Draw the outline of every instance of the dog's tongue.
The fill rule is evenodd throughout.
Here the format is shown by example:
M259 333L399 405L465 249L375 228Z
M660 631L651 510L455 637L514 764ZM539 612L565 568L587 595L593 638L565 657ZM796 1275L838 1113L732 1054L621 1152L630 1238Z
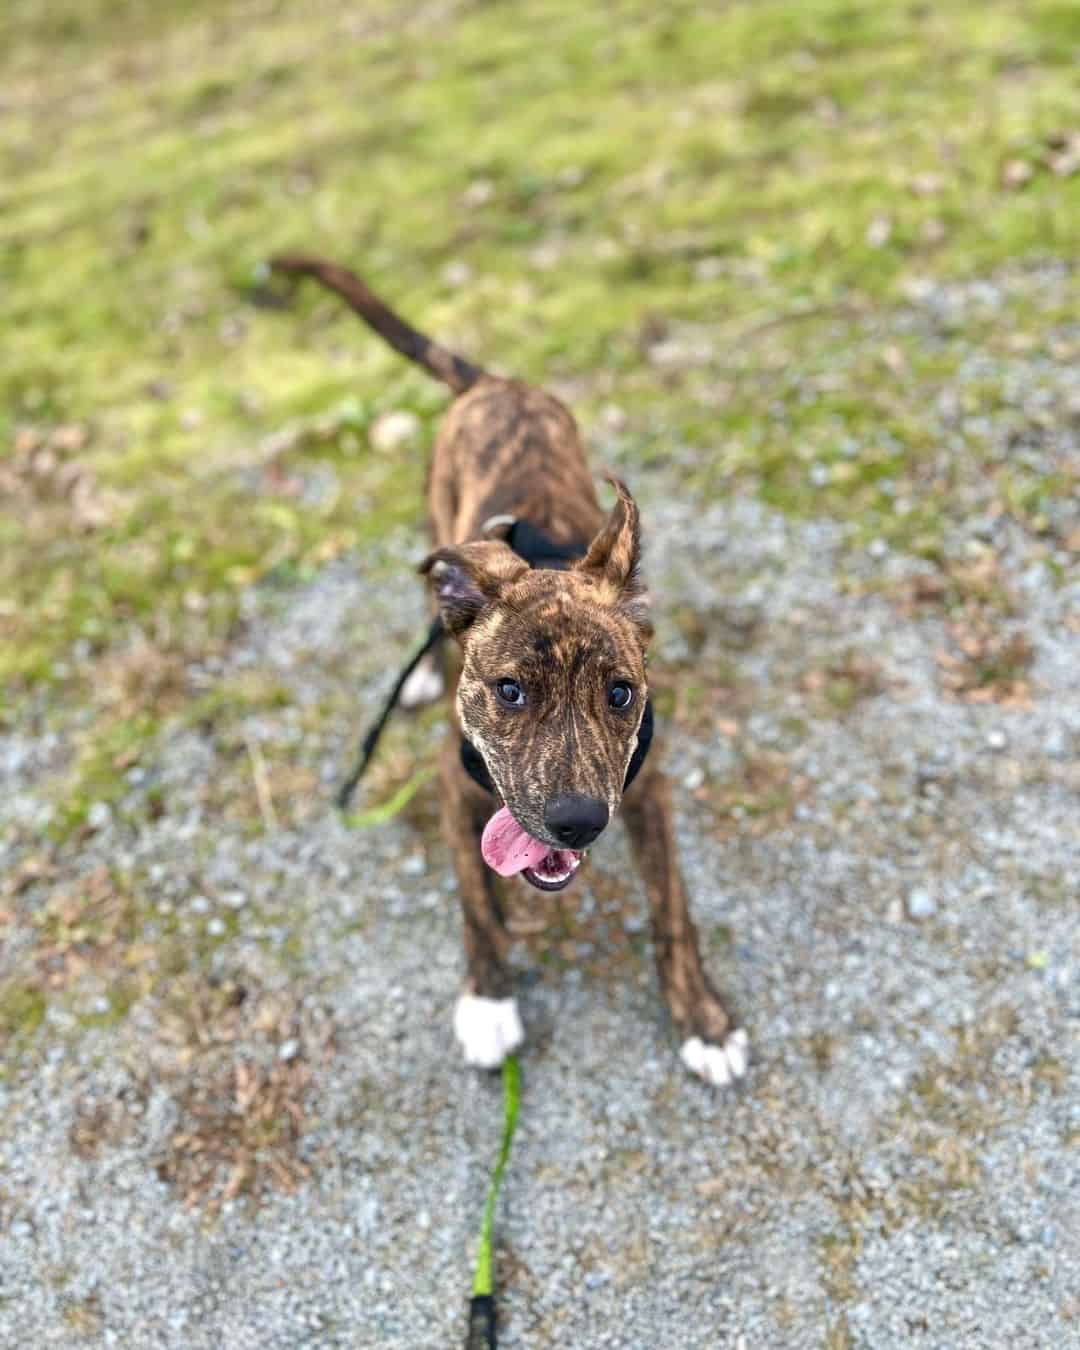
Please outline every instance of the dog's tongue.
M501 876L513 876L527 868L535 868L551 851L548 845L533 839L517 822L505 805L491 817L483 831L481 849L484 861Z

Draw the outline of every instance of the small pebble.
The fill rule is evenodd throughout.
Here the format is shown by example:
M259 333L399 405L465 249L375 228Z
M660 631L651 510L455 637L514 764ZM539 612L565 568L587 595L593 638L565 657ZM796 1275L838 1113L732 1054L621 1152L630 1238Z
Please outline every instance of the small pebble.
M462 195L462 204L473 209L485 205L491 201L495 194L495 186L493 182L487 179L476 179L469 184Z
M866 230L865 237L867 245L873 248L881 248L887 243L891 237L893 229L892 223L887 217L878 216L871 221Z
M627 413L618 405L613 403L608 403L601 409L600 420L605 430L616 434L625 430L628 423Z
M416 440L421 430L421 422L417 415L407 410L399 410L383 414L374 420L368 432L370 442L374 449L380 452L388 452L402 447Z
M994 729L987 734L986 741L987 746L994 751L1000 751L1006 748L1008 741L1004 732L999 729Z
M705 282L714 280L723 275L727 265L723 258L709 256L697 260L693 266L693 275L695 280Z
M586 175L585 169L577 165L566 165L556 173L555 180L561 188L576 188L584 182Z
M931 917L936 913L937 907L936 901L928 889L921 887L914 887L907 897L907 912L912 919L922 919Z
M112 816L111 808L106 802L98 801L91 806L87 815L87 825L94 830L100 830L104 828L110 823Z
M290 1038L281 1044L278 1051L278 1057L283 1061L290 1061L296 1057L300 1050L299 1040L295 1038Z
M472 279L472 271L468 264L461 260L451 260L444 265L441 275L444 282L451 287L458 288L467 284Z
M215 916L208 921L207 928L207 932L212 936L221 936L225 934L226 930L226 924L221 918Z

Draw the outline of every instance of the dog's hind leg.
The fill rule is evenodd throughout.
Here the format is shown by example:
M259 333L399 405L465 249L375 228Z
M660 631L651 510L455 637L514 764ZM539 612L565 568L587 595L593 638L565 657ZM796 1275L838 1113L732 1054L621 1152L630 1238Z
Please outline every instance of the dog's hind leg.
M403 709L415 709L437 701L445 691L445 679L443 671L443 654L438 646L432 651L427 653L412 672L402 687L398 702Z
M745 1031L734 1029L731 1017L703 971L698 942L676 856L669 785L666 776L657 769L646 770L627 792L622 810L647 891L654 947L661 987L681 1041L680 1056L692 1073L720 1086L744 1075L748 1048Z
M454 1012L454 1030L468 1063L483 1068L494 1069L523 1042L524 1035L516 1002L511 991L511 978L502 959L508 941L495 894L495 876L483 861L480 844L483 828L492 809L492 800L466 776L460 762L456 733L452 732L442 755L440 770L443 833L451 845L462 907L467 980Z
M445 668L446 664L446 638L445 633L429 649L406 680L399 697L399 705L405 709L414 709L426 706L438 700L446 690ZM438 614L438 607L428 595L429 618L434 619Z

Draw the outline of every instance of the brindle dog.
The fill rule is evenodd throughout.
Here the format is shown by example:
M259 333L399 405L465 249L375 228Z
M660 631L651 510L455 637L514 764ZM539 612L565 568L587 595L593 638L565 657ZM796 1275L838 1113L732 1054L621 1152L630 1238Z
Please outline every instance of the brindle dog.
M646 648L652 631L639 571L639 510L625 486L615 481L617 500L606 520L597 499L573 416L555 397L515 380L492 376L411 329L347 269L307 257L279 257L270 265L280 273L314 278L343 298L379 335L448 385L456 395L435 442L427 489L435 549L422 564L444 627L460 646L453 725L441 760L442 824L453 855L463 905L467 979L453 1021L468 1062L494 1068L524 1040L504 956L507 942L494 877L518 874L539 890L560 890L575 874L586 849L621 806L647 893L660 980L689 1070L720 1085L745 1073L746 1042L705 975L675 854L669 784L652 758L622 796L627 768L636 746L647 699ZM580 557L564 570L531 567L495 534L514 518L526 520L556 544L575 547ZM442 674L430 658L409 680L404 700L415 703L442 693ZM460 752L461 734L478 750L502 806L493 814L492 797L466 773Z

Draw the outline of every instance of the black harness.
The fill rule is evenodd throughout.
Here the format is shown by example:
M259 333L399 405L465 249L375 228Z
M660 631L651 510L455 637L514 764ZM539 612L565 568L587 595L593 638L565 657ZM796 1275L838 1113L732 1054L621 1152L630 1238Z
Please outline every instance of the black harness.
M347 806L354 790L367 768L382 732L399 699L405 683L424 657L442 641L446 634L440 617L436 616L431 623L425 640L400 673L379 715L363 739L358 763L338 792L337 803L342 810ZM561 570L582 556L582 550L574 546L558 544L524 519L513 521L505 537L507 545L533 569ZM646 702L636 746L628 765L623 787L624 793L639 772L651 745L654 723L651 697ZM482 755L463 735L460 744L460 760L467 775L486 792L494 794L495 787Z

